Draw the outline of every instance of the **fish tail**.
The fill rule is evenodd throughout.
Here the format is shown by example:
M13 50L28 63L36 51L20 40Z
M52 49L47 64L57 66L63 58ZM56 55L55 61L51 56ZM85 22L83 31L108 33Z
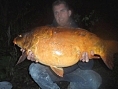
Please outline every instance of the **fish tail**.
M113 69L114 65L114 54L117 53L118 53L118 42L116 41L104 41L105 45L105 49L104 50L106 54L102 55L101 58L102 58L104 62L107 66L109 69Z
M106 65L109 69L113 69L114 65L113 61L114 61L113 55L111 54L107 54L107 56L101 56L102 59Z

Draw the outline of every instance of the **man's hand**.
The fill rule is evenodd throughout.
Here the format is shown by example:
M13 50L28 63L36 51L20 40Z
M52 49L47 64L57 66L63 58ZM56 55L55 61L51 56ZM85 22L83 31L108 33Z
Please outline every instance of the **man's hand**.
M85 52L82 54L82 58L80 58L80 61L85 62L89 62L89 59L88 54L89 53Z
M33 61L38 62L38 61L34 59L34 55L30 50L27 57L27 59ZM20 51L24 52L25 50L24 49L20 49Z
M97 56L94 56L94 51L92 51L90 52L91 56L90 55L89 56L87 52L83 52L82 57L81 59L80 57L80 61L85 62L89 62L89 59L96 58L94 59L99 59L101 57Z
M29 60L37 62L34 58L34 55L30 50L27 57L28 61Z
M90 54L91 54L91 57L90 55L89 56L87 52L83 52L82 57L81 56L80 61L85 62L89 62L89 59L96 58L94 59L99 59L101 57L97 56L94 56L94 52L92 50ZM33 61L38 62L38 61L34 59L34 54L30 51L28 54L27 59ZM22 52L26 51L22 49L21 49Z

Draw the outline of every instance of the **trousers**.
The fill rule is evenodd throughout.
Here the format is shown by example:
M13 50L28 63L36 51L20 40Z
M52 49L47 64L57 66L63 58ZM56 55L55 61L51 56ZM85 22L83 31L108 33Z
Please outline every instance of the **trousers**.
M55 83L58 81L66 81L70 82L69 87L68 85L68 89L98 89L102 82L102 79L100 75L94 71L92 70L82 70L79 68L74 71L70 73L66 74L62 77L57 76L50 68L50 67L37 63L32 63L29 68L29 73L35 82L43 89L60 89L60 87Z

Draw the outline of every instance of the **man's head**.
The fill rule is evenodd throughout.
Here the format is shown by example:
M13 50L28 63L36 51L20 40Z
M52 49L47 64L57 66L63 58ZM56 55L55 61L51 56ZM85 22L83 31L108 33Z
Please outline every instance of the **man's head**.
M70 10L68 5L65 1L61 0L56 0L53 4L52 6L55 19L58 25L61 26L66 27L64 26L69 26L70 22L69 22L71 14L71 10Z

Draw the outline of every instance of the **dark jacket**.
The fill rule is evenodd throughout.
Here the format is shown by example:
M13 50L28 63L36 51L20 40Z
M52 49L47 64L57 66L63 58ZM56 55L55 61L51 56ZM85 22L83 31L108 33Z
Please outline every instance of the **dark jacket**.
M77 28L79 26L73 21L75 20L71 19L70 20L71 25L70 23L71 27ZM59 26L58 25L55 19L54 19L52 24L51 25L51 26L55 27Z
M88 69L92 69L94 63L93 60L88 61L90 62L82 62L80 61L74 65L69 67L65 67L64 70L64 74L66 74L72 72L78 68L80 68L84 70ZM71 19L70 18L71 27L73 27L77 28L79 26ZM56 21L57 20L53 20L53 24L52 22L51 26L57 27L58 25Z

